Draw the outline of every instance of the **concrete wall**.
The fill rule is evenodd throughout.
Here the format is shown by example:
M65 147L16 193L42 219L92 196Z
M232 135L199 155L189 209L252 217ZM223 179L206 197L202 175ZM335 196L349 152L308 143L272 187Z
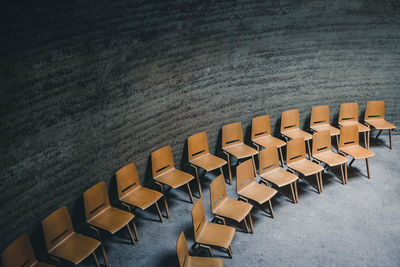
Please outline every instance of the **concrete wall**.
M33 233L40 244L40 223L50 212L64 204L68 205L78 226L84 222L82 193L96 182L104 180L110 185L111 197L115 198L115 172L129 162L135 161L145 185L151 185L149 155L153 150L171 144L177 165L187 169L185 140L190 135L206 129L212 151L219 150L220 130L223 124L240 121L247 127L255 115L270 114L277 135L280 113L286 109L299 108L303 127L308 128L306 120L313 105L330 104L332 121L337 117L340 102L358 101L361 115L367 100L381 99L386 101L387 119L400 126L400 5L398 1L358 0L329 1L325 0L217 1L119 1L43 1L39 4L33 1L23 4L14 1L1 11L0 78L1 82L0 167L0 250L23 232Z

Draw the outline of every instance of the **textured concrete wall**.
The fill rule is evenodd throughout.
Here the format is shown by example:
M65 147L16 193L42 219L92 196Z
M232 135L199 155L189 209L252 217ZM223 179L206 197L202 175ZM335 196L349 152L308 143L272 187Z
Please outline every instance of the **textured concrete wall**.
M176 163L185 168L185 140L190 135L206 129L213 151L219 146L220 130L223 124L242 120L246 128L255 115L270 114L276 132L280 113L285 109L299 108L303 126L307 127L306 119L313 105L330 104L332 121L338 114L339 104L348 101L357 101L362 112L367 100L382 99L386 101L387 119L400 126L400 51L400 5L398 1L358 0L329 1L325 0L239 1L151 1L97 1L42 1L40 5L34 1L23 4L12 2L1 13L0 68L1 91L0 202L0 250L20 233L27 232L40 236L40 221L53 210L66 203L72 211L76 225L83 222L81 195L88 187L101 180L108 182L113 197L115 188L114 173L128 162L135 161L145 184L151 185L149 156L152 151L167 144L172 145Z

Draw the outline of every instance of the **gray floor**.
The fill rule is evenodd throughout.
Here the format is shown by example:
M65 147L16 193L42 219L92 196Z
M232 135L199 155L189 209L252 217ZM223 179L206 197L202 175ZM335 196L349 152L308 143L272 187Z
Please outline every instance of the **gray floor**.
M302 178L299 183L299 204L293 204L284 195L277 195L273 200L275 219L271 218L257 208L253 211L255 234L247 234L238 228L233 243L233 259L229 259L224 251L214 250L214 256L222 258L225 266L400 266L400 136L394 136L392 151L387 146L388 136L381 136L379 140L371 142L371 150L377 155L370 162L372 180L366 177L365 160L355 161L349 172L348 185L342 185L338 177L339 169L323 173L324 191L320 196L311 185ZM193 243L193 232L191 218L191 205L186 191L182 190L169 191L168 198L171 217L160 223L154 209L146 212L136 212L136 221L141 239L133 247L129 242L127 232L123 231L115 236L105 236L106 248L111 266L178 266L175 248L176 240L181 229L185 232L189 249ZM203 186L207 220L211 220L208 185L213 177L203 177ZM229 197L236 198L236 178L231 186L227 185ZM89 261L82 264L88 265L93 263ZM199 255L207 255L203 250ZM192 256L196 251L190 250Z

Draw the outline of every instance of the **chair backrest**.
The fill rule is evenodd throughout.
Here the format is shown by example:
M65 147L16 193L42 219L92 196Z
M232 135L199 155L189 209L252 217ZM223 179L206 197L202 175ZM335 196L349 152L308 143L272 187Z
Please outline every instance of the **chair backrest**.
M238 192L250 184L254 181L254 169L252 161L252 159L248 159L240 164L236 169L237 175L237 184L236 188Z
M282 112L281 117L281 132L282 132L294 129L299 128L299 110L297 109L291 109L293 110L289 110Z
M358 126L356 125L347 125L340 128L340 142L339 147L341 148L347 146L358 145L359 143L359 137Z
M314 133L313 135L313 139L312 154L315 155L319 153L321 153L325 151L330 151L331 149L331 137L330 132L329 130L325 130L323 131L319 131Z
M2 252L1 257L3 267L19 267L32 266L37 260L28 237L25 233L16 239Z
M70 235L74 233L74 231L71 220L68 210L66 206L62 206L62 207L58 209L52 213L46 218L42 221L42 225L46 246L48 252L50 252L61 243L71 236Z
M343 122L350 121L358 122L358 103L342 103L340 107L339 118L339 122Z
M118 196L120 200L129 193L140 185L140 182L138 174L137 168L134 162L132 162L123 167L119 170L116 173L116 180L117 184Z
M243 131L241 122L235 122L237 123L233 123L226 125L225 124L222 128L222 148L231 146L232 145L236 144L243 143Z
M272 134L271 133L270 124L270 119L269 115L262 115L264 116L259 116L252 119L252 129L251 136L252 140L259 137Z
M278 151L276 147L267 147L265 148L259 152L259 172L260 174L272 171L273 170L279 168L279 162Z
M207 132L201 132L191 136L187 138L188 144L188 157L189 161L195 158L209 153L209 148L208 139L206 133Z
M329 124L329 105L322 105L318 106L312 107L310 122L310 126L315 126Z
M293 139L288 141L287 144L287 158L286 160L287 164L293 163L294 162L298 160L306 158L305 141L305 139L303 138L296 138L298 139Z
M385 102L383 101L368 101L366 107L364 118L364 120L373 119L380 119L378 118L384 119L385 113Z
M102 212L110 206L107 188L105 183L106 182L102 181L94 185L85 191L83 196L85 209L86 220L89 221L100 213Z
M177 240L176 246L176 250L180 267L184 267L185 265L186 258L189 256L188 251L186 240L185 236L183 231L181 231Z
M174 162L171 148L169 145L154 151L151 155L152 166L152 170L153 178L154 178L163 173L173 168L174 168Z
M224 176L221 174L218 176L211 182L210 187L210 192L211 208L213 212L218 206L226 196L226 189L225 185Z
M205 219L205 214L204 207L202 199L202 197L200 197L194 204L192 210L192 219L194 231L195 240L197 240L198 236L202 230L206 222Z

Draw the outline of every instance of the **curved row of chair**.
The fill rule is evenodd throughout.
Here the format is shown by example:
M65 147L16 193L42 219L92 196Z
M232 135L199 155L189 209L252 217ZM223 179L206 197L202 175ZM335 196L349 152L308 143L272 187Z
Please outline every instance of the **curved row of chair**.
M195 172L200 199L193 205L192 216L196 244L207 249L212 257L212 246L224 247L232 258L233 251L231 245L235 232L234 228L226 225L226 217L243 224L246 231L254 233L251 215L252 203L261 207L268 206L270 217L274 217L271 200L283 186L289 186L293 203L298 203L297 181L299 177L296 173L305 176L315 175L317 192L323 193L322 173L324 169L322 162L330 167L341 166L342 184L347 184L347 155L354 159L366 158L368 177L370 177L368 158L375 154L368 150L370 126L379 130L388 129L390 134L390 148L392 148L391 133L395 126L384 120L384 101L368 101L365 116L365 125L358 123L358 103L347 103L341 105L339 117L340 130L329 124L329 106L312 107L310 125L313 135L299 128L299 113L297 109L282 112L281 125L281 133L286 142L271 135L269 115L253 118L251 140L256 149L244 143L242 124L238 122L222 126L222 149L228 160L210 154L207 136L205 131L188 137L188 159ZM91 255L99 267L95 250L101 247L105 263L109 265L104 247L100 241L100 229L113 234L123 228L127 229L132 243L136 244L132 233L131 224L138 241L139 237L131 207L136 207L144 210L155 204L161 223L163 218L158 202L163 196L166 218L170 217L164 186L174 189L186 186L192 204L193 196L189 183L194 180L194 176L175 168L171 147L167 146L154 151L151 155L153 177L161 192L141 186L136 166L133 162L126 165L116 172L118 196L121 205L126 207L128 212L111 206L105 182L101 182L88 189L83 195L86 220L90 228L96 232L98 240L75 232L66 206L59 208L42 221L43 232L47 250L50 256L58 261L63 260L77 264ZM4 267L27 265L35 266L51 266L37 261L27 236L22 235L6 248L1 255ZM202 191L199 174L199 168L207 171L219 170L220 174L210 185L211 209L214 216L213 221L220 221L223 225L205 221L205 214L202 198ZM232 184L232 169L230 156L246 160L236 167L236 187L239 200L227 198L223 168L227 164L229 175L229 184ZM190 266L190 262L206 262L208 259L188 256L186 243L183 233L179 236L177 247L178 256L181 266ZM336 136L338 154L331 150L331 136ZM359 131L364 133L365 148L359 146ZM256 181L257 173L255 156L258 155L258 172L261 184ZM282 147L286 146L286 163L283 159ZM222 261L212 261L218 266L222 265ZM308 160L306 156L306 143L308 151ZM310 144L313 140L312 151Z

